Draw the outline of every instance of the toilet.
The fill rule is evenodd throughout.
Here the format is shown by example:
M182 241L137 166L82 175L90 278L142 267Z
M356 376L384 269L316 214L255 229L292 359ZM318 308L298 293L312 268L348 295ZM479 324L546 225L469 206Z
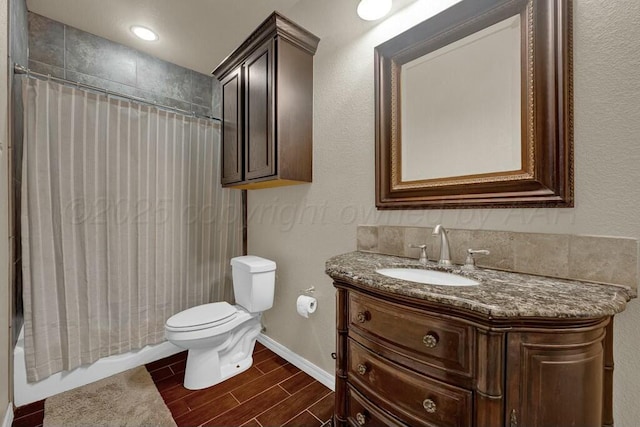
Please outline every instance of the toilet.
M252 355L256 340L261 328L261 312L272 308L274 295L276 262L252 255L231 258L233 284L236 306L225 302L217 302L193 307L171 316L165 323L165 336L167 340L180 347L188 350L187 362L184 380L184 387L193 390L203 389L219 383L250 368L253 362Z

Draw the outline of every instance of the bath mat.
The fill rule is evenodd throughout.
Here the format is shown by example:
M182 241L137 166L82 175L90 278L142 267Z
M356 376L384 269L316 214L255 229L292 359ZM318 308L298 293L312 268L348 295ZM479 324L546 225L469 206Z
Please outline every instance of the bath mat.
M176 425L170 412L163 400L146 368L141 366L81 387L47 398L45 404L43 427L127 426L132 427L165 426L175 427Z

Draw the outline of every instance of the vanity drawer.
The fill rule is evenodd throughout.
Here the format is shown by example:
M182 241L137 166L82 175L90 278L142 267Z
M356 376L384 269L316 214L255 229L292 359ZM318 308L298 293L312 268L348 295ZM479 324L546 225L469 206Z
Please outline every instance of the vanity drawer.
M472 391L462 389L416 373L383 358L370 351L353 340L348 339L348 382L361 391L382 408L397 415L400 419L412 426L465 427L471 425L472 413Z
M356 391L350 387L347 389L348 411L348 421L350 425L355 426L375 427L392 426L404 427L405 425L391 415L387 414L379 409Z
M374 342L381 343L385 349L389 349L413 361L432 366L469 378L473 376L473 358L475 348L474 329L470 326L454 320L435 317L412 309L387 302L382 302L354 293L349 293L349 336L359 341L358 335L350 333L353 331ZM410 363L411 368L420 369L415 363ZM396 362L407 364L392 356Z

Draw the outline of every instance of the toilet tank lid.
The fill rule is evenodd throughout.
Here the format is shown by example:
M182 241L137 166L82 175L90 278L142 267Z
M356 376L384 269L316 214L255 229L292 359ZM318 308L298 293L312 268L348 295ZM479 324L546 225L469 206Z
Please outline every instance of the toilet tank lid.
M252 273L257 272L263 272L274 271L276 268L276 263L270 260L256 256L250 255L245 256L235 257L231 259L231 263L232 267L242 269L248 271Z

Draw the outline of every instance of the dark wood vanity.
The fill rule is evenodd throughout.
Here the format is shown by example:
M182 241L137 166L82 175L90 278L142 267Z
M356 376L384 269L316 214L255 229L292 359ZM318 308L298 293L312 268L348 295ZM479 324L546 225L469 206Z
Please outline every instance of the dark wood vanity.
M481 285L450 301L438 301L456 294L453 290L438 292L443 287L423 285L424 298L401 294L419 291L417 285L405 292L402 281L381 277L378 287L375 271L367 274L355 267L354 260L378 266L387 259L399 259L382 255L353 253L345 266L337 268L340 261L326 267L337 289L337 343L335 425L369 426L392 425L428 426L541 426L613 426L612 381L613 371L612 342L613 314L622 310L629 297L627 289L610 287L611 297L599 307L588 305L589 295L573 311L550 316L523 316L507 314L518 302L493 316L456 305L474 305L473 292L477 292L479 301L504 284L492 283L485 277L480 277ZM558 279L558 295L576 291ZM496 299L508 300L524 289L507 291L512 295L496 295ZM532 295L529 303L532 310L545 299ZM527 276L513 273L493 272L498 275L514 275L525 281Z

